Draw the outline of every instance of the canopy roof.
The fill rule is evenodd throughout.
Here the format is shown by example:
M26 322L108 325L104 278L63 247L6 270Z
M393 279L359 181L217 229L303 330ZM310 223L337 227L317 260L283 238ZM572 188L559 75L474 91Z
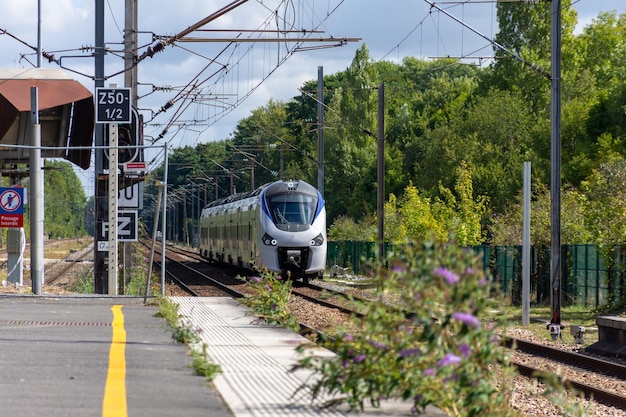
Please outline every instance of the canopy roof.
M93 142L93 133L95 119L93 97L92 93L80 83L72 79L61 69L35 68L31 69L0 69L0 160L19 161L28 158L28 149L5 147L1 145L30 145L27 133L30 121L31 99L31 87L38 87L38 108L40 116L42 147L60 147L56 150L43 149L42 157L62 157L87 170L90 164L91 149L71 149L71 147L90 147Z

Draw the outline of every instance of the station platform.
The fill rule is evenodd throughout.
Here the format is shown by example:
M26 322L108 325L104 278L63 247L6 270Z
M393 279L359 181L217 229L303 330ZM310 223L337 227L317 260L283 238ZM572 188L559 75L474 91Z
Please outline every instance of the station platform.
M345 409L321 410L319 402L312 402L306 390L297 390L310 375L307 371L290 371L298 359L295 347L305 340L301 336L282 328L253 323L254 318L245 314L248 308L229 298L212 298L173 297L186 324L198 329L210 360L221 367L222 371L211 384L203 377L193 375L188 347L173 342L170 329L163 319L156 317L157 307L144 305L142 298L82 296L45 296L0 296L0 416L24 417L47 416L157 417L161 416L262 417L354 416L363 417L411 416L411 404L388 402L379 408L356 412ZM430 409L421 416L444 417L440 410ZM333 355L324 349L315 348L315 355Z

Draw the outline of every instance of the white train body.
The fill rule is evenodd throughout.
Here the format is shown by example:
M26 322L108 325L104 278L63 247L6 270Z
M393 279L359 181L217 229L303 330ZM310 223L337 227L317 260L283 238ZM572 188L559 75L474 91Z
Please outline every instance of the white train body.
M325 268L327 248L325 203L319 191L305 181L277 181L258 188L251 192L236 194L208 204L202 211L200 219L200 237L199 250L201 255L208 259L233 265L252 270L267 270L289 275L293 279L308 279L322 274Z

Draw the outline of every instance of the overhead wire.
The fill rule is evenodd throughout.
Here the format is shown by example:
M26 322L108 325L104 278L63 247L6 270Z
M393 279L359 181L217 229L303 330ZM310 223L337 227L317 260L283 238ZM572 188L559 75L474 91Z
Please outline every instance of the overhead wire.
M231 110L246 99L283 63L294 53L295 47L285 52L283 56L277 55L277 61L272 68L266 69L267 73L263 75L260 81L255 85L249 87L248 91L240 95L238 90L235 102L230 104L219 114L216 113L215 118L212 123L208 122L207 128L202 131L202 133L212 125L222 118L230 110ZM217 71L210 78L217 75L217 81L212 85L214 88L218 81L225 80L232 70L232 67L239 67L242 61L243 57L252 52L254 45L252 43L244 52L244 54L239 54L240 58L231 65L224 66ZM309 34L318 29L324 22L345 0L340 0L333 10L312 29ZM274 10L269 18L274 18L278 15L285 28L290 26L295 28L295 21L290 24L286 18L280 18L280 15ZM293 0L287 0L280 3L284 5L294 7ZM260 24L256 29L261 29L268 24L267 18L264 23ZM168 133L165 131L160 136L161 139ZM171 122L175 121L177 117L172 117ZM232 46L230 42L224 49ZM263 2L259 2L265 7L267 7ZM197 142L202 135L198 135ZM238 50L242 48L239 47L233 48ZM231 57L235 56L233 51ZM194 88L199 88L199 86L194 86ZM229 59L227 62L231 62Z

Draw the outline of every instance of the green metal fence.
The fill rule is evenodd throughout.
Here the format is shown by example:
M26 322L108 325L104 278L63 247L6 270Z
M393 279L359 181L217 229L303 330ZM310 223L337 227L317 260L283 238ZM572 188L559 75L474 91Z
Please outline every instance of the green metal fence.
M626 272L626 246L617 247L612 255L613 260L611 269L607 267L608 262L604 260L600 251L595 245L564 245L562 249L561 293L563 305L580 304L596 308L605 305L610 301L624 299ZM515 305L521 304L522 270L522 246L495 246L483 245L473 247L487 274L498 285L498 289ZM377 246L376 242L342 241L330 241L328 245L327 270L332 271L343 270L359 275L365 275L364 265L368 262L375 261ZM531 247L531 301L540 304L549 304L551 291L550 272L550 247ZM393 250L391 245L385 244L385 252Z

